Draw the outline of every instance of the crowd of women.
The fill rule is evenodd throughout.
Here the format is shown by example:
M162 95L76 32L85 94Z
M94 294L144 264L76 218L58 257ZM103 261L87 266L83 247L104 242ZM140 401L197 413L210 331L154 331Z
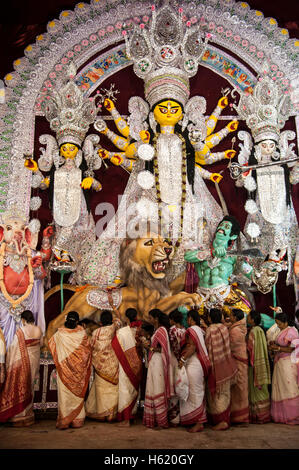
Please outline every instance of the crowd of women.
M185 319L178 309L167 315L157 309L149 311L148 322L138 320L136 310L130 309L126 312L127 322L121 321L118 314L107 311L102 312L100 325L90 321L80 321L77 312L69 312L64 327L60 328L49 341L49 346L57 371L58 405L57 428L82 427L86 417L101 421L117 421L123 426L128 426L143 410L143 425L152 428L167 428L171 426L185 426L189 432L202 431L207 423L215 430L224 430L236 424L275 422L289 424L299 424L299 336L297 328L291 325L286 314L276 313L275 322L266 333L261 326L261 314L252 310L246 317L241 310L233 309L229 317L225 319L220 309L212 309L202 318L196 310L190 310ZM0 329L0 422L21 426L34 424L34 382L39 373L40 348L43 340L41 330L35 325L31 311L25 311L22 315L22 325L11 344L5 352L5 342Z

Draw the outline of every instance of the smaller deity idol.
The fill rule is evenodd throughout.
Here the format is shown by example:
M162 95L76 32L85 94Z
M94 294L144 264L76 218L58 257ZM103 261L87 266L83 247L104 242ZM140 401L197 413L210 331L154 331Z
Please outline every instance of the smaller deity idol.
M284 94L270 77L264 77L255 87L252 95L241 97L237 110L241 119L246 119L247 126L251 129L254 145L250 133L243 131L238 133L238 137L244 141L244 145L240 144L241 151L238 157L242 172L236 181L237 186L244 186L248 193L248 197L245 206L248 216L245 227L245 233L251 243L257 243L263 254L268 253L271 259L275 258L278 252L287 253L288 263L288 270L287 283L292 282L293 265L296 251L298 225L290 194L291 184L296 184L299 180L298 163L290 170L289 166L295 164L289 160L295 160L296 156L292 149L294 144L289 145L288 141L295 138L295 133L291 131L280 132L291 112L292 107L289 96ZM246 165L255 167L246 171Z
M43 267L43 262L47 261L51 255L51 250L50 239L53 234L53 228L50 226L44 229L41 249L38 253L35 249L34 235L30 229L30 225L27 224L25 215L18 208L14 207L7 210L2 216L2 222L0 225L0 327L3 331L7 347L12 342L15 332L21 325L21 313L28 308L32 311L36 323L45 333L44 302L44 295L43 280L47 273Z
M97 191L101 191L101 185L94 177L93 170L101 168L101 159L97 156L94 146L100 139L95 135L89 135L85 138L86 133L90 125L96 117L96 108L93 100L87 100L73 80L75 70L70 66L67 83L60 89L53 92L45 107L45 115L50 124L51 129L56 132L56 139L50 135L44 135L40 136L40 143L48 145L37 163L32 159L25 160L25 166L40 176L40 189L50 188L50 205L53 212L53 216L56 231L54 244L52 250L58 263L64 263L77 262L95 240L95 224L89 209L86 191L91 188ZM48 173L47 178L43 177L38 169ZM84 140L83 153L80 147Z

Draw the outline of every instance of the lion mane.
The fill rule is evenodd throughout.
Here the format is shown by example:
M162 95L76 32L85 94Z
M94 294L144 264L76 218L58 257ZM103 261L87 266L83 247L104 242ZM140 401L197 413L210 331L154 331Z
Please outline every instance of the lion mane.
M142 266L134 260L134 256L137 245L137 241L124 240L121 245L120 250L120 259L119 257L120 272L123 283L129 287L132 287L136 289L140 289L146 287L151 290L155 290L159 292L162 297L169 295L170 291L167 276L162 279L154 279L144 266Z

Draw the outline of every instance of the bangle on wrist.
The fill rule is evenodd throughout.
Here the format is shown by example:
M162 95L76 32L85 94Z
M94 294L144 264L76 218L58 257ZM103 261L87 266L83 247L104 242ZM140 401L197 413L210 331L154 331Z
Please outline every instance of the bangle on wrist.
M182 357L179 359L184 363L186 363L186 360Z

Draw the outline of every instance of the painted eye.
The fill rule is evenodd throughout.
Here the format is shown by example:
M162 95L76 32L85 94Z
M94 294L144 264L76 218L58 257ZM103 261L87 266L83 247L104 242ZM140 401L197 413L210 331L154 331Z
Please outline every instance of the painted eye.
M153 240L149 240L143 244L146 246L152 246L153 244Z
M176 114L178 111L178 109L171 109L171 114Z
M167 109L163 108L159 108L159 109L162 114L166 114L167 113Z

